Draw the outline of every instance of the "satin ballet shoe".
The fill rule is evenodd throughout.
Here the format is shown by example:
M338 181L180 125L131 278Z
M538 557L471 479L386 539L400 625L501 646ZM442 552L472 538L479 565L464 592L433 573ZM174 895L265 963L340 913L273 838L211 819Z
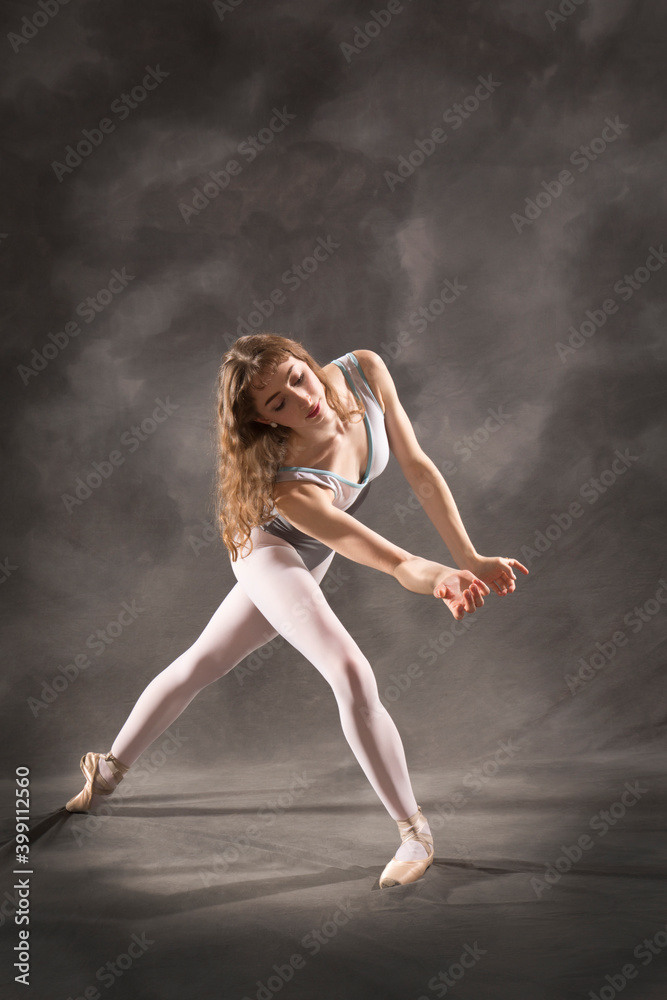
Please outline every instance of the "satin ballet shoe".
M82 791L68 801L65 807L68 812L88 812L94 795L110 795L116 786L112 786L99 772L99 762L101 758L107 762L117 785L130 768L118 760L109 752L105 754L93 752L88 752L81 758L80 766L86 781L85 785Z
M423 845L428 854L425 858L416 860L400 860L395 857L387 864L380 877L379 883L381 888L410 883L420 878L432 864L434 856L433 838L430 832L423 832L428 826L427 822L421 811L421 807L417 807L419 811L404 821L397 821L402 843L413 840Z

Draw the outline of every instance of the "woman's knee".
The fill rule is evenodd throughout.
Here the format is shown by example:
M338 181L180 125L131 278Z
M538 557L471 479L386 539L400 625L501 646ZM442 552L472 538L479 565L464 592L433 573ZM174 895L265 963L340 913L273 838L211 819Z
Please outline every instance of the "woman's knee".
M331 684L338 701L355 708L370 709L375 707L379 699L377 684L372 668L369 662L362 654L344 656L337 665L330 679Z

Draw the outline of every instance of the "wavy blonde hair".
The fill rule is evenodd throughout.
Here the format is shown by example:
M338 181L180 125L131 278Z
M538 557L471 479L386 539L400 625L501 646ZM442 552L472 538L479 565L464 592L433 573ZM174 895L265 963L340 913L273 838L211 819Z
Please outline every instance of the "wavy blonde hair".
M216 495L216 512L220 533L235 562L241 549L248 540L253 527L259 526L275 516L273 491L276 474L285 457L290 430L257 422L258 416L251 391L264 388L280 364L292 356L306 364L323 384L327 402L343 421L348 421L354 413L364 414L365 409L361 400L357 409L345 409L333 385L320 366L299 342L275 334L264 333L240 337L225 354L218 374L217 409L218 468Z

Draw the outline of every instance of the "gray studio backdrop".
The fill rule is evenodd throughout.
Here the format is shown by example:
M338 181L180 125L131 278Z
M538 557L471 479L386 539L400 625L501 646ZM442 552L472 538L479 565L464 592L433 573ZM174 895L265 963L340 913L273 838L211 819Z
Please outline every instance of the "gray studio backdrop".
M446 800L450 775L516 744L530 761L609 760L653 749L664 734L667 567L664 554L665 164L663 10L655 3L610 0L548 7L547 2L395 2L379 7L342 2L93 4L72 1L43 23L24 22L25 4L7 4L3 238L6 467L2 550L4 757L10 767L30 765L34 779L62 777L62 802L78 788L77 758L88 749L106 750L147 682L193 641L234 582L227 554L212 529L214 383L221 354L240 333L263 329L295 337L323 363L352 349L374 349L385 358L420 441L448 480L470 535L481 554L516 556L531 569L511 598L489 597L483 610L458 627L442 603L403 591L391 578L337 557L324 586L328 599L374 665L382 697L403 734L411 768L435 771ZM343 739L333 698L317 672L285 643L276 643L197 697L174 728L173 793L199 763L225 774L266 763L339 769L360 789L365 782ZM362 509L362 521L416 554L451 560L393 460Z

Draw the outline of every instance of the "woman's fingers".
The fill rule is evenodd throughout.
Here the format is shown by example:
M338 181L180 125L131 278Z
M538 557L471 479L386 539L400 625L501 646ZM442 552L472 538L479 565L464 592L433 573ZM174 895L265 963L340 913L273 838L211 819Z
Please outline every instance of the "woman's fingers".
M464 591L460 602L452 606L451 610L456 620L462 620L466 613L473 614L476 608L484 606L484 601L481 587L485 588L486 593L490 593L489 587L481 583L474 583Z
M514 593L516 589L516 576L512 568L514 565L524 573L529 573L528 569L517 560L506 557L497 557L495 568L499 570L499 575L488 583L475 577L470 585L463 591L458 599L454 596L463 582L459 579L453 589L442 583L433 591L435 596L447 601L457 601L449 605L455 617L460 620L468 613L474 613L475 609L484 606L483 597L494 592L497 596L504 596ZM498 564L499 559L503 560Z
M492 585L499 596L504 596L515 592L516 588L516 575L511 567L515 566L527 575L530 571L517 560L509 557L503 557L503 561L509 564L498 577L492 581Z
M460 592L460 596L456 597L457 585L453 590L442 581L434 590L434 596L446 602L456 620L462 620L466 613L472 614L477 609L484 606L484 596L492 592L490 587L483 581L474 577L472 583Z
M513 593L516 588L515 582L516 578L511 569L504 572L493 582L500 596L504 596L508 593Z
M475 582L464 592L465 610L469 613L474 613L475 609L484 606L484 601L481 586ZM487 593L490 591L486 588Z

